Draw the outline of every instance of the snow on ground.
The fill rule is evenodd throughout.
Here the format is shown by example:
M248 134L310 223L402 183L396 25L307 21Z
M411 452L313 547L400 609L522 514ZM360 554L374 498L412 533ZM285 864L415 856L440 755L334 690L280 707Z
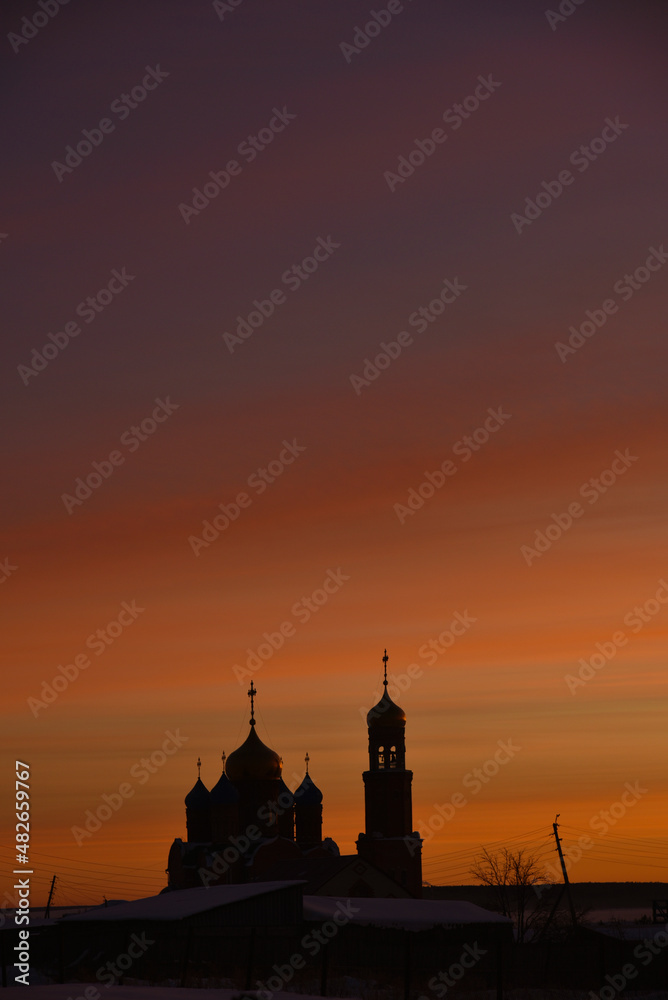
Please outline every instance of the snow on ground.
M587 910L584 916L584 920L588 923L595 923L599 922L606 923L615 920L619 920L627 922L634 922L639 920L644 917L652 919L652 907L627 908L623 907L616 908L596 909Z
M105 1000L202 1000L205 995L219 1000L232 1000L239 997L256 997L256 993L252 991L248 994L236 989L213 989L205 991L200 988L154 987L136 986L100 986L100 984L72 983L23 987L9 987L2 990L3 1000L18 1000L22 997L26 1000L70 1000L94 1000L96 994L90 991L86 997L85 990L93 991ZM275 995L282 1000L317 1000L304 994L282 993ZM327 998L327 1000L336 1000L336 998Z
M98 990L97 984L74 983L64 984L6 988L1 991L2 1000L62 1000L131 1000L204 1000L209 997L213 1000L270 1000L266 993L259 995L253 991L246 992L238 990L164 987L126 986L105 986ZM525 989L519 990L505 989L504 1000L591 1000L592 991L582 991L542 989ZM639 992L631 991L623 994L625 1000L667 1000L667 991ZM496 1000L496 990L477 991L452 993L453 1000L455 996L467 1000ZM281 992L273 995L278 1000L324 1000L314 995ZM388 1000L389 991L376 989L362 992L378 1000ZM327 1000L340 1000L328 996ZM403 990L397 996L403 996Z

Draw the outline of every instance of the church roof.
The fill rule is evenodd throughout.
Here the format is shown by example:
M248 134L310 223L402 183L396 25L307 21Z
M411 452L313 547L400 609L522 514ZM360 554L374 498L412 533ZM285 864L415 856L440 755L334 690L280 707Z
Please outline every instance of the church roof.
M248 736L244 743L227 758L227 775L232 782L239 780L254 780L279 779L281 775L281 762L278 754L262 742L255 731L253 719Z
M308 805L318 805L322 803L323 799L323 794L312 780L310 775L307 771L302 781L294 793L294 798L296 807Z
M185 798L185 804L187 808L202 809L208 808L210 804L210 795L209 791L203 783L199 776L195 784Z
M386 649L383 656L384 670L384 692L379 702L367 713L366 722L369 729L405 727L406 721L405 711L393 702L388 693L387 666L388 657Z
M307 857L282 859L276 862L263 876L273 881L296 880L305 882L304 893L317 893L319 889L325 885L342 872L346 871L353 865L357 866L362 870L371 867L356 854L354 855L332 855L328 857Z
M211 804L229 804L239 802L239 793L227 776L225 772L223 772L217 783L211 788L210 797Z
M406 716L404 711L397 705L392 700L388 694L386 688L380 700L368 713L366 719L368 728L388 728L405 727L406 723Z
M357 854L352 855L308 856L301 858L288 858L277 861L261 877L273 880L305 880L304 893L309 894L330 896L332 888L336 886L341 893L349 890L342 888L342 883L359 889L364 885L369 892L375 891L379 898L411 898L411 893L385 872ZM365 893L355 891L353 896L363 898Z

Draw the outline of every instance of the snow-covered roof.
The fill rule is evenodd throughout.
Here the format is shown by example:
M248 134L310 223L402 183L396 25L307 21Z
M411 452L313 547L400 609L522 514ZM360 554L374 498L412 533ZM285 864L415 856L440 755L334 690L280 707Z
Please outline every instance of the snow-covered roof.
M69 922L154 920L159 921L180 920L202 912L239 902L256 896L270 893L290 887L305 884L300 881L279 881L274 882L252 883L192 888L167 892L154 896L127 902L107 907L98 907L83 913L75 914L62 918Z
M606 923L597 923L587 920L582 922L582 926L588 930L621 940L635 941L652 940L654 936L660 933L664 936L668 928L668 924L657 923L641 924L626 924L618 922Z
M344 913L351 923L414 929L426 929L441 925L452 926L467 924L499 923L512 924L510 919L466 901L353 897L355 898L304 895L304 920L324 922ZM68 922L113 921L178 920L258 896L305 884L301 879L193 888L162 893L158 895L105 907L96 907L83 913L71 914L61 919Z
M339 897L315 896L304 896L304 919L311 921L325 922L336 914L348 914L350 922L358 924L367 924L417 930L427 929L441 925L455 926L465 924L499 923L512 924L512 919L465 901L410 899L370 898L357 897L350 899Z

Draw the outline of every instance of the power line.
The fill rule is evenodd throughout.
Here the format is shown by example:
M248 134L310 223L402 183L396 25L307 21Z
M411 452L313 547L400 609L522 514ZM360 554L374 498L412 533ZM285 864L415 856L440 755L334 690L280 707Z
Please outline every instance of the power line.
M450 867L460 868L464 864L473 862L480 854L483 849L493 849L496 845L513 846L522 849L532 849L534 853L542 857L546 852L546 842L550 835L546 835L538 841L526 839L530 834L524 834L517 837L489 843L475 848L470 848L466 850L433 856L429 859L425 859L424 866L431 871L442 871Z
M525 834L518 835L512 838L505 838L501 840L490 842L455 852L447 852L443 854L436 855L432 855L427 863L433 862L443 859L449 859L456 860L459 858L466 858L478 853L483 849L490 849L499 846L506 846L510 845L521 846L529 846L535 839L532 835L540 831L540 827L538 831L531 831ZM539 845L552 836L546 833L543 838L539 841Z
M89 864L95 867L111 868L117 871L142 872L150 871L150 869L142 868L133 868L122 866L113 866L98 862L89 862ZM65 858L61 857L34 851L30 851L31 856L40 857L44 857L61 861L69 861L76 865L80 864L79 859ZM8 851L11 855L15 852L15 848L8 847L4 845L0 845L0 849ZM164 875L164 869L159 873Z
M437 855L425 860L426 880L446 879L451 881L472 875L471 867L479 857L482 850L492 851L500 847L513 847L517 850L529 850L540 864L544 864L556 849L550 845L553 839L553 834L544 832L545 828L541 827L522 834L459 851Z
M598 841L589 835L589 839L593 841L593 848L584 848L588 853L594 849L603 849L607 851L618 853L624 861L637 858L643 858L660 862L668 862L668 854L655 853L651 850L647 850L648 845L645 843L642 848L635 846L631 843L621 842L621 838L609 837L603 834Z
M668 844L664 838L626 838L614 834L610 835L606 833L600 836L605 836L606 841L613 843L617 843L621 846L628 844L629 848L637 849L641 848L645 849L650 846L654 846L660 851L664 851L668 852ZM578 828L565 826L564 829L577 833L591 837L592 835L592 830L582 830Z
M608 863L615 863L618 867L623 864L627 866L634 866L645 867L655 869L664 869L668 870L668 865L635 861L628 859L621 859L617 857L607 857L590 852L586 855L593 860Z

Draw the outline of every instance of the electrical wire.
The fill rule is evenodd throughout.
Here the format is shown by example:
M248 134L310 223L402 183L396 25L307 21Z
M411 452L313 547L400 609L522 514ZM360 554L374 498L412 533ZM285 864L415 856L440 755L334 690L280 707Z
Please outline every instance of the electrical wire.
M43 867L47 867L46 862L39 859L48 859L48 867L54 869L57 879L56 886L63 884L78 895L79 899L87 899L96 904L100 902L99 896L120 897L157 894L165 883L164 871L110 865L99 862L90 862L85 866L71 858L65 858L41 852L31 851L31 857ZM45 889L51 885L51 877L35 872L30 876L32 884L39 888ZM10 855L10 859L3 858L4 863L13 868L13 848L2 845L0 849Z

